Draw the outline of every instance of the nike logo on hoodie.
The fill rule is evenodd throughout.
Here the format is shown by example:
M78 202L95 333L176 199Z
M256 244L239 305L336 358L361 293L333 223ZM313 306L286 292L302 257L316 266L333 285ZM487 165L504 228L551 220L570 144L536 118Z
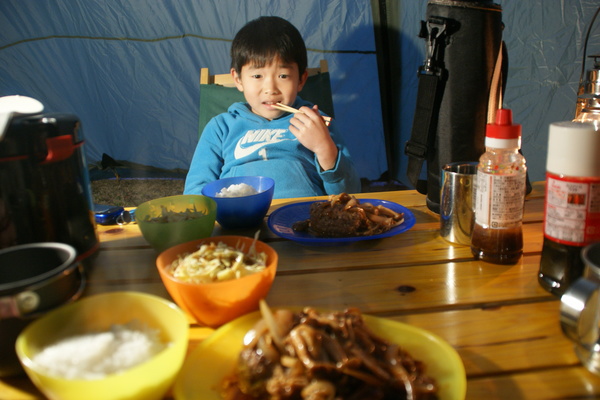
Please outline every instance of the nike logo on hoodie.
M268 145L287 140L297 140L285 137L284 134L288 129L260 129L258 130L251 130L246 132L242 138L237 143L234 152L234 158L239 159L245 157L255 152Z

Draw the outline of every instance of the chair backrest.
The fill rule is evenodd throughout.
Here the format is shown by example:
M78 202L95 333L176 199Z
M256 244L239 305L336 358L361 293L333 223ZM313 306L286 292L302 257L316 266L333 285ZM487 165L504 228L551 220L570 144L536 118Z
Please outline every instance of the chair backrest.
M245 101L243 93L239 92L235 86L231 73L224 74L210 75L208 68L201 68L200 73L200 94L199 117L199 137L204 129L204 128L211 118L223 112L226 112L229 106L235 102L241 102ZM318 105L320 110L334 118L334 113L331 86L327 60L320 60L320 67L312 68L307 68L308 73L308 77L307 81L299 95L303 99Z

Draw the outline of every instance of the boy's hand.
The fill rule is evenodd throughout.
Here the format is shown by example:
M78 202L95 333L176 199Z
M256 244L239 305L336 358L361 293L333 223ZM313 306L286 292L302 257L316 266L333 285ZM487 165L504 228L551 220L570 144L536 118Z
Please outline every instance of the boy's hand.
M331 138L329 130L320 114L316 105L311 108L304 106L299 109L302 113L296 113L290 121L290 130L296 137L300 143L315 154L320 165L323 170L328 170L334 168L338 153L337 147Z

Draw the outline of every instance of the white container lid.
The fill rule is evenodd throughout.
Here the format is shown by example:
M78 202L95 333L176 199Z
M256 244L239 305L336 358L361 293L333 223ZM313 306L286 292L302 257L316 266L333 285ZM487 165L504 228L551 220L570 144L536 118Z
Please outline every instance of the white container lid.
M600 177L600 132L595 130L593 124L589 123L585 123L566 121L550 124L549 130L548 149L546 167L547 172L568 176L577 177Z
M521 149L521 138L513 139L501 139L497 138L485 137L484 143L485 147L493 148L498 149Z

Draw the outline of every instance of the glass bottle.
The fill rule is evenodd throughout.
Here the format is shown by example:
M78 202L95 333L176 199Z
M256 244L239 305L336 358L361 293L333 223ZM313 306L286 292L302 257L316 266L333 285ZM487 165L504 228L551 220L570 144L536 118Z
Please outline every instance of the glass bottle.
M511 109L501 109L497 111L495 124L487 124L485 142L486 152L480 157L476 181L475 208L475 222L471 239L471 251L476 259L497 264L516 264L521 257L523 249L522 219L526 187L526 161L519 151L521 139L521 125L513 124Z
M594 107L584 108L573 122L560 122L551 124L549 130L548 151L546 169L546 195L544 217L544 238L538 278L538 282L544 289L557 296L562 296L572 283L583 275L584 265L580 252L586 245L600 240L600 108L595 112Z

